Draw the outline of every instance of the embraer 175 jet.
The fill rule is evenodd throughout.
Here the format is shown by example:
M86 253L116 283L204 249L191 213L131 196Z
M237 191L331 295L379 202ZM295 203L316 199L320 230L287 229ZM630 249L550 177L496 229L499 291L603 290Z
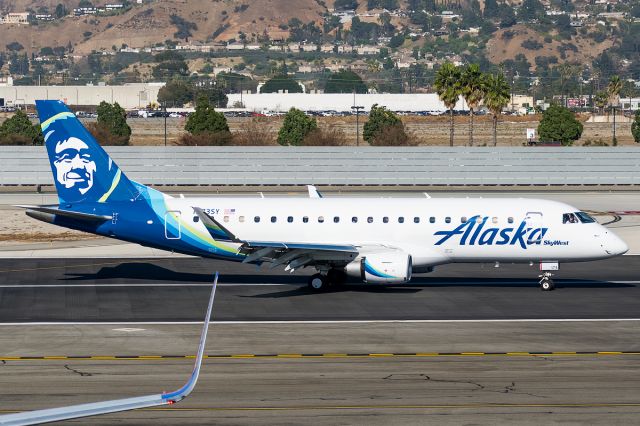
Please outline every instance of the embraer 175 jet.
M36 101L37 108L59 198L59 205L24 206L31 217L61 226L157 248L191 255L283 267L288 271L311 266L318 272L309 279L309 288L320 291L328 286L344 283L348 275L367 283L393 284L409 282L413 273L431 272L435 266L455 262L539 262L542 270L556 270L559 263L604 259L625 253L629 249L623 241L584 212L564 203L537 199L375 198L323 198L317 195L306 198L237 198L233 197L175 198L129 179L125 175L68 108L60 101ZM542 290L553 290L553 280L542 278Z

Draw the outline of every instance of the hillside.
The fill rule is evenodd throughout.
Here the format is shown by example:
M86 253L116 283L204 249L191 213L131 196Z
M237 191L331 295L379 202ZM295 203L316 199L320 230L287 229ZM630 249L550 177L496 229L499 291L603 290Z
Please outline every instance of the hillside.
M120 47L125 44L131 47L146 47L173 39L178 27L171 22L171 15L177 15L187 22L195 24L196 29L189 30L193 35L176 41L198 41L202 42L223 41L237 37L240 32L257 36L274 31L280 31L278 27L295 17L303 22L315 21L321 24L326 8L314 0L257 0L253 1L237 0L212 1L208 0L160 0L142 5L136 5L128 12L114 16L65 17L61 20L34 26L0 25L0 40L17 41L30 53L46 46L67 46L70 42L76 55L89 53L93 50L111 50L113 46ZM13 0L1 3L4 11L23 11L29 8L36 10L41 7L52 7L52 2L45 0ZM70 11L78 2L62 1Z

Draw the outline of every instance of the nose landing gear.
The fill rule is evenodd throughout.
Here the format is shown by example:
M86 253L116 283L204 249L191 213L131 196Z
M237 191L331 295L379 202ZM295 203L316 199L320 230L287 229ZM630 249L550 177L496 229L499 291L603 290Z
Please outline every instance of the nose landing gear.
M555 290L555 285L552 278L553 274L549 272L545 272L541 275L539 275L540 280L539 281L540 289L543 291L551 291Z

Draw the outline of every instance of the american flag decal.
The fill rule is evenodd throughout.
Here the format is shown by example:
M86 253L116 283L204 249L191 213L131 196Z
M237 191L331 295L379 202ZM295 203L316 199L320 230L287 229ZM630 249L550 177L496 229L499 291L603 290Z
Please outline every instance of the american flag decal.
M235 209L224 209L224 214L226 215L230 215L235 214Z

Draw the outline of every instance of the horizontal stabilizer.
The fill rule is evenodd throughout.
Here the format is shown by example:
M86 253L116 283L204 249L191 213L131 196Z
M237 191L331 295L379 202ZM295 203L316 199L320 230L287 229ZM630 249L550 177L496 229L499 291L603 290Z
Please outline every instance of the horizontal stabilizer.
M0 426L16 426L29 425L53 422L91 416L157 406L172 404L180 401L188 396L194 388L199 375L205 347L206 338L216 290L218 277L216 272L198 349L195 365L189 380L184 386L173 392L107 401L33 411L4 415L0 415Z
M98 221L96 222L112 220L112 216L108 215L100 215L60 209L58 205L45 205L41 206L35 205L16 205L16 207L27 209L27 212L32 211L56 215L84 221Z

